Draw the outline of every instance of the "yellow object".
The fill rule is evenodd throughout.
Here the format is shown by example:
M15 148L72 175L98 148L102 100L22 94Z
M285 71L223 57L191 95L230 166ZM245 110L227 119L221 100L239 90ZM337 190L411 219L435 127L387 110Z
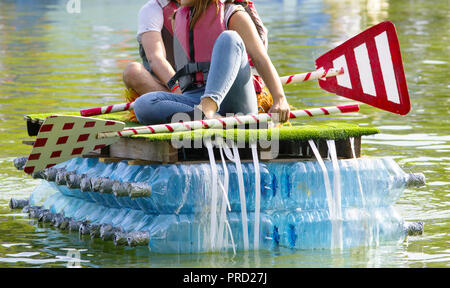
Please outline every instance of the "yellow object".
M258 113L267 113L273 104L273 100L272 96L269 91L265 86L261 92L257 94L258 108Z
M123 95L126 101L129 102L134 102L140 95L137 94L134 90L129 88L125 88L123 92ZM125 117L124 121L133 121L137 122L137 119L133 109L132 110L128 110L129 113Z

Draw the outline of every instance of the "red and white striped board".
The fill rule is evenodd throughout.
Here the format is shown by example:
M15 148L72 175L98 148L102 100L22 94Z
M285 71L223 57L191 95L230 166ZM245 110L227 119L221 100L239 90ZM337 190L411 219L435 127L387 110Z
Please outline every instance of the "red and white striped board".
M385 21L374 26L353 37L337 47L321 56L316 61L316 65L317 69L344 69L344 73L331 78L320 79L319 84L322 89L341 96L359 101L387 111L402 115L406 115L410 110L410 103L406 81L403 68L398 40L393 22Z
M52 115L45 120L41 127L25 166L24 171L29 174L51 167L57 164L98 149L100 149L117 141L117 138L109 138L97 139L98 132L104 132L119 131L123 129L126 124L122 122L76 116Z

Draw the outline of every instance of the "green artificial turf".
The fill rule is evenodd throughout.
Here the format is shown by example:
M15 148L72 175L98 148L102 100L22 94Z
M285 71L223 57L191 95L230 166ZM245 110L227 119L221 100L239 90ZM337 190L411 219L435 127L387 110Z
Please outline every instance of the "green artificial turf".
M182 140L195 140L201 138L211 138L220 136L225 139L237 141L243 141L247 142L262 139L270 140L274 138L281 140L337 139L345 139L351 137L356 137L380 133L378 129L370 127L363 127L353 124L338 122L329 122L319 121L319 123L307 124L303 124L293 121L293 126L285 125L279 128L263 129L202 129L191 131L168 133L147 134L133 135L132 138L144 138L150 141L166 141L175 139ZM95 118L107 119L111 120L122 121L127 112L121 112L117 113L107 114L95 116ZM43 120L47 117L54 114L73 115L79 116L79 112L63 112L59 113L53 113L28 115L29 118ZM126 126L141 126L137 122L126 122Z
M134 135L133 138L145 138L151 141L165 141L174 139L183 140L194 140L200 138L209 138L220 137L231 140L248 142L263 139L272 140L272 138L277 138L280 140L298 140L321 139L345 139L351 137L355 137L380 133L378 129L369 127L362 127L352 124L333 122L327 122L322 124L284 126L279 128L265 129L203 129L191 131L168 133L148 134Z

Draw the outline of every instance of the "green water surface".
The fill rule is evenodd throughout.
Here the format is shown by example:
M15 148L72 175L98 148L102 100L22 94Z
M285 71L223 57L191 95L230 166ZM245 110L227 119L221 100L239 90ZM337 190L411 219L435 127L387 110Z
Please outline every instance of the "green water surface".
M26 133L23 115L56 111L73 111L106 104L123 102L121 73L128 62L138 60L136 36L138 10L147 1L81 0L81 13L68 13L65 0L1 0L0 8L0 267L66 267L68 250L79 249L81 257L81 265L87 267L450 267L450 185L449 80L449 2L437 0L420 1L392 0L291 0L280 1L254 0L259 12L270 32L269 53L280 75L311 71L315 68L314 59L361 31L384 20L389 20L396 24L412 106L411 111L407 116L395 115L366 105L356 114L302 120L311 123L329 120L345 122L378 128L382 133L363 138L362 154L369 156L393 156L406 172L423 172L428 180L425 187L406 190L395 206L406 221L425 221L425 235L410 237L402 244L338 251L320 250L284 250L229 254L161 255L149 253L146 249L134 249L114 246L111 242L78 238L78 233L68 233L38 224L19 211L9 210L8 202L11 197L26 198L38 183L13 167L12 159L29 154L30 147L21 144L21 140L31 140ZM299 108L339 105L351 102L347 99L322 91L316 81L284 87L289 102Z

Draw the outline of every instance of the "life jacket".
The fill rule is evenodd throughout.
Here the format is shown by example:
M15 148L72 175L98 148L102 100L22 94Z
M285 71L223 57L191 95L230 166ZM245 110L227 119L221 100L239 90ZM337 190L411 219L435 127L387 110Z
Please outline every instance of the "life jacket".
M174 26L174 54L177 74L167 83L170 89L176 86L177 82L181 90L184 91L204 86L208 75L214 43L220 34L226 30L225 15L225 3L219 0L217 4L219 9L217 9L216 3L212 2L201 17L197 21L193 30L189 27L193 7L182 7L176 11ZM263 25L251 1L236 1L232 3L242 5L253 21L266 48L267 48L267 31ZM260 76L253 74L254 85L256 93L260 93L265 85ZM250 67L254 66L249 57Z
M166 58L175 70L175 63L173 49L173 36L172 19L173 15L178 8L179 4L175 1L167 0L155 0L159 4L163 11L163 20L164 18L163 26L161 32L162 39L165 47L166 53ZM151 68L147 58L142 43L139 47L139 52L143 62L147 69Z
M267 51L268 45L268 33L252 1L244 1L236 0L232 3L243 6L246 12L249 14L266 49ZM255 88L256 93L260 96L259 94L265 94L269 93L270 94L266 88L264 92L262 89L266 87L261 77L257 73L256 69L253 64L249 56L249 63L252 69L253 76L253 80Z

